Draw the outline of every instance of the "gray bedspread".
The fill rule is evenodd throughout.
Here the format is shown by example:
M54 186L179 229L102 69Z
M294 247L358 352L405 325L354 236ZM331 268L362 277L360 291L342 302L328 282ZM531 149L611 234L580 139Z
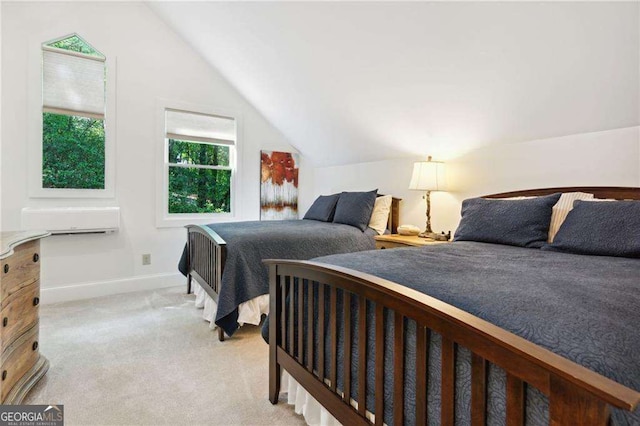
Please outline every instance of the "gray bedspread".
M261 260L273 258L307 260L319 256L375 249L375 242L373 236L378 234L370 228L363 232L352 226L309 220L290 220L286 221L253 221L211 224L207 225L227 242L226 260L222 280L215 323L229 335L233 334L237 328L238 313L237 309L240 304L256 297L269 293L267 268ZM180 270L185 273L186 257L183 252Z
M413 248L374 251L322 257L313 260L369 273L401 284L449 303L633 389L640 390L640 259L576 255L490 244L469 242L456 242L451 244ZM464 424L469 422L470 356L468 350L458 352L457 363L456 419ZM504 392L505 374L500 368L492 367L489 374L488 424L502 424L505 402ZM430 349L428 414L430 419L439 419L440 345L436 335ZM529 389L527 393L527 424L548 424L548 403L545 397L535 390ZM414 414L415 400L414 379L409 367L405 406L409 424ZM614 424L640 424L640 409L631 414L615 410L612 414ZM413 336L406 341L405 366L415 366L415 342ZM371 358L368 362L368 390L372 390L375 380ZM385 421L391 425L391 395L386 395ZM390 340L385 354L386 366L392 366L393 346ZM368 353L373 353L374 334L368 333ZM391 390L392 369L388 369L384 379ZM390 315L386 322L388 339L393 333ZM415 324L409 321L406 332L415 334ZM372 408L373 394L368 391L368 406ZM355 325L357 310L354 302L352 309ZM354 360L357 360L357 345L353 343ZM343 331L339 330L339 341L341 345ZM342 386L342 378L338 377L338 386Z

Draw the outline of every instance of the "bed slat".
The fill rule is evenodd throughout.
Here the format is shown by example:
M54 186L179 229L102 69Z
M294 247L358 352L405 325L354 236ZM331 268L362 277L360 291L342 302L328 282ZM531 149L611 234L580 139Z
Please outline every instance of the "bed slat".
M290 299L290 303L288 303L289 311L288 324L289 324L287 332L288 336L289 344L289 351L288 351L291 356L295 356L294 343L294 307L295 303L294 296L294 283L292 277L287 276L286 280L288 292L287 293Z
M430 335L430 330L422 325L416 324L416 382L416 425L426 425L428 419L427 410L428 368L428 355Z
M318 339L319 343L318 348L318 376L321 382L324 382L325 374L325 333L324 329L325 307L324 284L319 282L318 286Z
M331 335L330 356L330 389L335 392L337 384L337 334L338 330L337 323L337 291L335 286L330 286L330 331Z
M352 353L351 320L351 293L344 290L344 300L343 304L344 316L344 331L345 335L344 340L344 361L343 372L344 380L343 401L350 405L351 391L351 367Z
M303 330L304 308L304 280L298 279L298 283L297 288L296 295L298 302L298 359L299 363L304 364L304 347Z
M385 337L384 312L384 306L377 302L375 309L375 425L383 425L384 419L384 379L385 367L384 359Z
M394 413L394 424L401 425L404 423L404 353L404 316L395 310L394 317L394 401L393 405Z
M367 339L366 334L366 301L363 295L359 296L358 319L358 359L359 357L358 366L358 411L364 418L366 411L366 343Z
M284 349L287 341L286 336L286 295L287 293L285 277L281 275L280 278L281 306L280 304L281 310L281 344Z
M486 380L487 376L487 364L486 360L473 352L472 357L471 386L471 418L472 426L484 426L486 423L486 388L487 384Z
M307 369L309 372L313 372L314 360L314 293L315 282L311 281L308 281L308 294L307 292L308 300L308 310L307 333Z
M524 424L525 393L524 394L525 387L523 381L511 374L507 374L506 393L507 391L506 422L507 426L519 426Z
M442 361L441 405L441 425L445 426L454 424L455 416L455 343L442 335L442 357Z

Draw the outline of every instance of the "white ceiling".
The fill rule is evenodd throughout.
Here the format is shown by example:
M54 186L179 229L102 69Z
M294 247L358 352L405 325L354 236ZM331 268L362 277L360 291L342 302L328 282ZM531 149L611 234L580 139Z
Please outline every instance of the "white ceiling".
M427 154L446 159L482 145L507 143L639 125L640 3L620 3L362 3L283 3L153 2L148 5L236 87L297 148L317 165L334 165Z

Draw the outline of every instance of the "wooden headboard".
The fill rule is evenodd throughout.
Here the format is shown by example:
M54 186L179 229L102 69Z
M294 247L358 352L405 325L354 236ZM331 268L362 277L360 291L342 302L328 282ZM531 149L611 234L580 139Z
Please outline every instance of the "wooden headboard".
M392 203L389 215L389 218L387 227L392 234L397 234L397 229L399 225L399 205L402 199L394 197L392 199Z
M554 188L534 189L508 192L496 194L487 195L482 198L506 198L524 196L542 196L560 192L583 192L593 194L595 198L602 199L631 200L640 200L640 188L636 187L558 187Z

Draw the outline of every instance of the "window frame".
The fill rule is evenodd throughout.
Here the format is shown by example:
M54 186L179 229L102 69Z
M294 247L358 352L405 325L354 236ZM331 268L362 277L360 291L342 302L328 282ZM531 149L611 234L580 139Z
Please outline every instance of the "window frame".
M242 149L242 117L236 112L210 106L158 99L156 103L156 135L155 140L157 144L156 163L156 228L180 227L190 224L201 224L232 221L238 216L237 207L237 194L239 190L238 168L241 163ZM225 117L234 119L236 130L235 144L230 147L230 162L229 167L231 171L230 206L230 212L220 213L169 213L168 195L169 191L169 170L170 164L168 160L169 138L166 137L166 110L175 110L190 113ZM186 138L180 140L190 141Z
M29 49L28 68L28 103L29 107L27 136L28 140L28 178L29 198L75 199L80 198L90 199L97 198L115 198L116 116L116 86L117 64L116 58L104 53L105 59L104 63L106 76L105 91L105 113L104 117L105 139L105 146L104 189L52 188L45 188L42 181L43 151L43 50L43 45L75 35L84 38L76 33L72 33L62 37L54 36L49 38L45 41L33 39L28 43L33 47Z

